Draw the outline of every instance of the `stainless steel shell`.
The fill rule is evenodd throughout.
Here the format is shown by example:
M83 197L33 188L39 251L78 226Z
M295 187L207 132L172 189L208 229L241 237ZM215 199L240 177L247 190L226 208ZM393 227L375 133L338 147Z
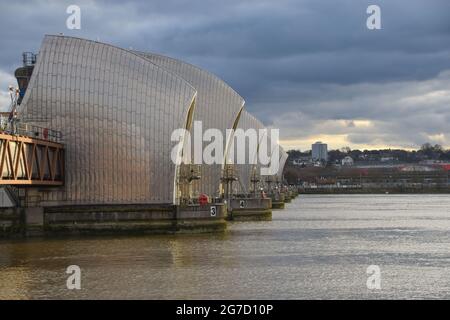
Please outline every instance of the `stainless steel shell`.
M185 62L172 58L151 53L143 53L139 52L140 55L160 66L177 74L191 84L197 91L196 105L194 115L194 121L202 121L203 132L211 128L218 129L223 133L223 148L226 149L226 129L230 129L237 124L238 116L244 105L244 99L223 81L216 76L206 71ZM201 166L201 179L196 182L194 188L200 193L205 193L209 195L214 195L218 194L221 184L222 165L218 164ZM203 147L207 146L209 142L204 142Z
M132 52L102 43L64 36L46 36L43 41L34 71L20 111L22 120L61 131L66 149L66 179L64 188L43 193L43 202L80 204L91 203L173 203L176 199L176 168L170 157L173 145L170 140L173 129L185 127L189 108L197 91L185 80Z

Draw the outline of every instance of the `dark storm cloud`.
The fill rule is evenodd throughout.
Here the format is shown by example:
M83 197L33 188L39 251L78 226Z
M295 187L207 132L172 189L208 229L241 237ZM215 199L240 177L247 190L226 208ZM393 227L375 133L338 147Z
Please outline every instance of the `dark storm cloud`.
M233 86L247 100L247 108L269 125L286 124L281 137L299 139L307 134L347 134L349 143L374 144L388 144L395 140L404 145L417 145L432 137L449 139L448 129L442 128L442 122L450 118L448 106L442 110L442 104L447 102L446 97L448 78L446 70L450 70L450 0L413 1L408 0L272 1L181 1L56 1L2 2L0 14L0 25L2 36L2 49L0 59L0 75L11 73L20 62L20 52L30 50L37 51L44 33L62 33L111 43L122 47L157 52L176 57L201 66L217 74ZM82 9L82 30L69 31L65 28L66 6L77 3ZM370 31L366 28L366 8L370 3L381 6L382 30ZM358 125L344 127L332 125L342 120L359 120L372 121L371 127L362 132ZM429 93L438 88L443 91L441 100ZM412 100L407 98L418 95L418 91L425 97ZM302 125L293 122L288 119L301 119ZM3 87L6 77L1 75L0 83Z

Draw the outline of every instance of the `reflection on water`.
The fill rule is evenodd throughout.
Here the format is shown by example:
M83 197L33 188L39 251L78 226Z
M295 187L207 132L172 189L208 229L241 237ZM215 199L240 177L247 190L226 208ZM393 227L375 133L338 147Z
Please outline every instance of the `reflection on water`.
M302 195L289 204L285 210L273 211L273 222L244 222L231 224L225 234L92 238L8 240L0 240L0 298L27 299L81 298L192 299L229 299L262 298L272 299L335 298L450 298L450 197L446 195L360 195L312 196ZM66 267L73 264L82 268L82 290L66 290ZM381 266L381 290L373 291L366 288L366 268L373 264Z

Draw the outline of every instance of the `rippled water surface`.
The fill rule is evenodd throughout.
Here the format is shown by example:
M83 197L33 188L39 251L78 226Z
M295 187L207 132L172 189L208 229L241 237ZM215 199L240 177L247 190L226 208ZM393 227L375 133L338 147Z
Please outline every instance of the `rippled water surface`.
M283 210L273 212L273 221L232 223L225 234L125 237L116 238L0 240L0 298L30 299L78 298L195 299L266 299L401 298L450 298L450 195L359 195L313 196L301 195ZM74 264L82 268L81 290L67 290L65 268ZM381 290L369 290L366 285L367 277L366 270L369 265L378 265L381 270Z

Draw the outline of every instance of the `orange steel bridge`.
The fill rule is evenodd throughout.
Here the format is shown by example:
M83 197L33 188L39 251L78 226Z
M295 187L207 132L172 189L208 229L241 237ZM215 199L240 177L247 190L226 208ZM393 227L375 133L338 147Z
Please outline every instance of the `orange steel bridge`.
M28 186L60 186L64 184L64 145L57 141L59 137L53 133L56 132L43 128L26 126L25 130L17 130L14 133L5 131L0 131L0 185Z

